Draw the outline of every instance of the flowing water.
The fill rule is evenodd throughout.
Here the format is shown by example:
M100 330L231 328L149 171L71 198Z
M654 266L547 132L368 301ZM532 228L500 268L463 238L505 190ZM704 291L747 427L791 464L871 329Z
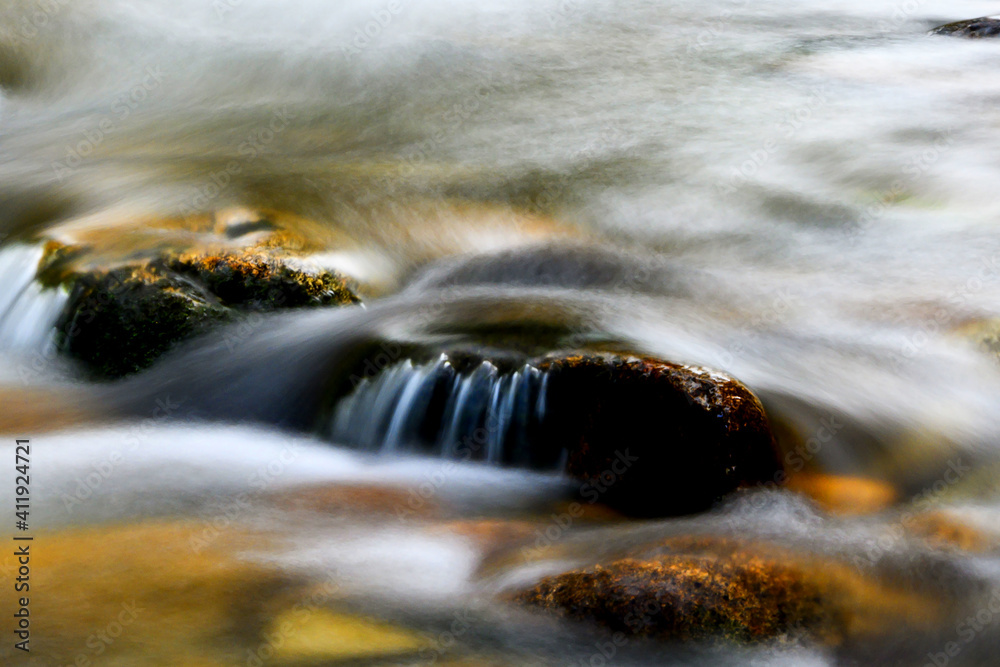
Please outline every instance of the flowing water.
M334 581L337 604L420 636L423 648L403 646L388 662L347 651L346 664L597 664L594 639L584 627L530 615L497 596L635 544L682 534L746 535L857 564L860 571L910 586L957 609L930 630L896 629L834 647L795 638L754 646L629 642L612 657L617 664L936 664L994 664L1000 624L984 623L968 639L960 620L983 610L1000 583L1000 557L937 549L893 531L908 510L938 505L987 530L1000 520L994 463L1000 450L1000 365L962 332L1000 316L1000 166L999 43L927 36L934 25L998 11L992 3L619 0L276 2L272 0L0 0L0 345L5 412L19 410L14 397L44 388L92 419L56 433L49 417L31 417L12 437L33 438L33 491L39 550L86 529L125 545L135 526L182 526L241 562L298 581ZM518 560L468 527L476 522L543 535L571 484L557 474L561 457L529 434L545 413L545 375L525 356L460 365L451 356L483 332L526 323L550 326L579 346L606 344L730 372L754 390L787 438L788 459L822 471L886 481L900 492L897 506L860 519L829 515L790 490L762 489L700 515L653 521L596 521L560 528L557 548ZM344 272L361 282L365 307L269 315L187 345L145 374L111 385L93 384L53 351L52 329L66 295L31 281L45 239L97 239L97 262L113 263L166 241L153 221L239 206L278 211L304 221L315 246L302 261ZM150 640L138 631L98 652L85 629L48 644L40 636L30 664L70 665L81 655L97 664L339 664L336 652L303 630L283 649L218 620L238 596L264 595L243 579L214 588L200 579L187 607L156 622L168 628L182 616L201 618L192 639ZM36 614L75 606L93 610L95 628L107 624L126 592L56 587ZM401 342L368 359L380 370L341 388L372 339ZM323 512L290 501L319 486L345 493ZM493 422L476 457L458 457L455 442ZM111 550L73 576L114 579ZM169 242L199 243L198 234L174 230ZM4 498L14 486L12 466L3 463ZM389 500L349 500L359 489ZM4 638L3 659L19 660Z

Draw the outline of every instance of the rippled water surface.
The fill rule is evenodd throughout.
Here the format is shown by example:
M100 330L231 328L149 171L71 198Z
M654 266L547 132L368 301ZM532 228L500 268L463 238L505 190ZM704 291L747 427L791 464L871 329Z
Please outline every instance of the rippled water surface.
M16 437L32 437L34 523L59 554L38 559L38 577L54 577L35 614L85 608L95 629L112 621L133 586L166 638L137 631L97 652L86 628L57 627L24 664L68 665L81 655L97 664L595 664L595 639L586 627L533 615L503 600L541 576L592 564L632 546L680 535L738 536L844 561L865 575L900 584L948 608L928 629L894 628L834 646L793 636L758 645L629 642L610 659L619 664L936 664L993 664L1000 639L988 601L1000 585L999 552L939 549L894 530L913 509L945 508L988 533L1000 519L996 460L1000 438L1000 366L970 333L1000 318L1000 161L1000 42L927 36L934 25L999 11L989 2L602 1L273 0L0 0L0 391ZM469 330L500 330L525 319L571 329L580 345L598 342L731 373L760 395L788 455L822 472L886 482L899 500L876 513L853 518L827 513L800 494L774 487L750 491L703 514L648 522L598 517L560 530L556 544L524 554L572 485L550 471L557 455L529 470L495 465L527 461L502 450L526 442L544 379L528 362L440 379L445 358L401 359L304 428L300 398L325 390L332 369L361 339L384 338L445 350ZM156 223L236 207L282 212L312 243L302 262L343 272L358 280L366 306L270 315L239 332L196 340L147 373L119 384L94 384L52 350L52 328L67 295L31 281L44 241L89 242L95 265L110 265L158 248L205 243L210 235ZM264 635L279 631L287 583L329 587L322 607L378 619L363 628L314 614L283 650ZM479 462L448 459L453 434L494 413L507 420ZM453 400L433 435L419 419L422 391L438 382ZM86 587L80 581L114 579L115 542L127 553L149 551L116 585ZM190 585L189 605L156 610L157 592ZM963 620L985 609L991 618L967 639ZM5 460L0 477L7 499L15 476ZM163 574L147 590L138 583L145 568ZM6 638L0 656L21 661Z

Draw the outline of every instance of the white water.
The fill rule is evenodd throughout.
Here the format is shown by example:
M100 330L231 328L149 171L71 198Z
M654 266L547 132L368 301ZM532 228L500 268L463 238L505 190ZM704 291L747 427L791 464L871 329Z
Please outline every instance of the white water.
M34 281L35 272L43 253L40 247L12 245L0 249L0 285L4 286L0 294L0 351L36 352L52 342L54 335L54 326L67 300L67 291L57 288L44 288Z
M329 436L334 441L388 454L404 451L435 453L445 458L475 459L494 464L506 463L530 467L528 428L531 422L538 423L544 418L543 373L529 364L507 372L501 372L488 360L461 374L456 372L447 356L443 354L435 363L414 366L409 359L372 377L363 378L334 408ZM428 412L435 390L447 396L443 411Z

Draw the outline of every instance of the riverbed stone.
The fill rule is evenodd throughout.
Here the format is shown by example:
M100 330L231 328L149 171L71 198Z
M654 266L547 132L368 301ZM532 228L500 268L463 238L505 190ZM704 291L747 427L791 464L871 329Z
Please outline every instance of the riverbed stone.
M883 584L838 561L798 553L770 545L750 543L728 538L683 537L667 539L656 549L638 550L624 557L544 578L535 585L512 596L515 602L553 614L595 624L627 636L682 641L720 639L754 642L784 637L808 636L821 643L835 645L850 637L882 632L901 625L921 626L937 618L939 605L921 594Z
M932 29L930 34L970 38L994 38L1000 36L1000 17L982 17L974 19L953 22Z
M343 277L326 271L309 272L293 266L287 260L255 250L224 253L171 253L113 268L72 271L65 268L61 259L74 253L57 245L43 258L40 279L66 287L71 294L57 325L61 350L80 361L99 378L117 378L145 369L178 343L224 323L236 321L250 313L260 313L289 308L347 305L360 302Z
M709 508L723 496L742 487L783 480L783 470L763 406L749 388L731 376L712 370L645 357L590 353L545 359L537 366L548 375L543 438L559 440L566 450L566 473L580 482L579 495L587 503L601 502L632 516L666 516L696 512Z
M791 476L787 484L787 488L807 496L826 512L844 516L850 516L872 514L886 509L899 500L899 491L886 481L871 478L815 472L803 472Z

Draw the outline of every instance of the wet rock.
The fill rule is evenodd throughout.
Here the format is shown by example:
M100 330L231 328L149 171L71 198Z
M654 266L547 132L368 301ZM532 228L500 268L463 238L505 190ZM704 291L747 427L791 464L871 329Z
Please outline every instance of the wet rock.
M253 233L262 232L270 233L276 231L278 228L265 213L245 208L236 208L217 212L214 217L213 231L230 239L242 237Z
M965 20L946 24L930 30L930 34L970 38L991 38L1000 36L1000 17L982 17L977 19Z
M517 602L571 618L592 622L625 635L675 640L702 640L712 638L753 641L806 634L824 643L835 644L850 636L877 633L900 624L920 625L937 617L934 604L920 595L883 585L840 563L760 545L715 538L676 538L649 552L545 578L533 587L513 596Z
M343 277L327 272L310 273L290 266L286 261L274 259L262 254L218 255L205 256L190 254L163 260L162 264L168 270L193 280L208 289L223 305L258 311L268 311L284 308L312 306L346 305L360 302L359 298L349 289Z
M382 662L395 659L407 664L417 657L422 650L426 651L429 642L423 634L373 618L321 608L304 610L300 600L297 608L293 607L276 616L263 637L282 637L283 641L275 644L273 651L257 651L261 664L272 658L280 665L325 664L366 660L378 660ZM282 632L288 628L293 628L293 632Z
M397 363L380 364L381 370L359 366L335 402L328 435L333 441L373 450L391 448L549 471L560 469L578 481L579 505L602 504L631 516L668 516L702 511L735 489L765 482L783 481L782 469L763 408L751 391L730 376L700 368L610 352L537 356L504 340L503 347L469 347L446 351L393 344ZM391 419L396 428L371 428L372 423L388 425Z
M898 490L886 482L868 478L817 473L801 473L791 477L787 484L788 488L808 496L827 512L843 515L859 515L875 513L888 507L898 500Z
M235 321L247 312L267 312L283 308L341 305L359 302L342 277L326 272L311 273L291 267L287 261L257 252L203 255L197 254L165 255L136 264L103 270L67 271L59 255L71 256L71 252L55 247L42 263L41 280L68 286L71 296L57 325L63 351L86 364L98 377L117 378L146 368L174 345L221 323Z
M985 553L1000 548L1000 538L995 531L991 533L972 524L967 517L960 516L958 512L946 510L934 510L917 515L904 524L911 533L923 539L937 549L955 549L976 553ZM966 508L965 515L971 512L971 508Z
M98 376L112 378L123 376L146 368L176 343L207 329L210 325L230 321L230 312L188 283L150 267L134 267L80 275L74 280L69 301L57 325L61 338L63 351L86 364Z
M66 389L58 387L29 387L17 386L16 388L6 387L0 388L0 403L6 408L0 415L0 433L4 434L43 433L98 420L103 416L103 407ZM31 369L26 368L27 373L24 377L31 379Z
M44 534L52 550L31 550L31 566L45 575L31 579L31 650L45 664L76 664L88 641L102 650L101 660L111 664L147 664L151 655L166 664L233 664L233 643L235 638L253 646L259 645L274 613L273 602L293 593L299 587L293 577L237 554L266 547L268 537L231 525L205 548L192 548L191 539L205 528L202 523L175 521L77 528ZM114 635L114 640L98 643L95 633ZM5 600L2 612L11 613ZM3 664L17 662L11 655Z
M566 473L581 481L580 496L587 502L599 501L634 516L665 516L706 510L719 498L741 487L780 479L782 468L763 407L751 391L732 376L710 370L648 358L588 354L544 360L538 367L549 375L544 416L545 437L562 443L567 453Z
M992 318L984 318L964 322L953 330L953 333L959 337L971 342L982 351L1000 363L1000 319Z
M45 533L52 550L31 551L31 564L46 575L32 579L32 655L38 655L42 664L191 665L298 665L407 657L408 664L429 643L424 633L344 608L346 592L333 572L312 578L290 573L264 559L244 557L246 553L267 554L284 549L265 532L254 532L233 521L222 530L207 528L212 540L200 541L208 525L201 521L167 521L80 528ZM16 556L0 557L0 568L17 567ZM14 660L10 646L0 647L0 659ZM99 655L85 646L100 649L100 660L81 661L78 657ZM0 604L0 612L14 613L6 601ZM111 637L103 643L97 637Z
M389 486L382 486L371 484L315 484L283 490L270 496L270 501L278 508L289 511L303 511L334 515L390 515L395 518L401 515L428 518L434 517L440 513L439 505L431 499L423 502L414 510L412 500L412 491Z

